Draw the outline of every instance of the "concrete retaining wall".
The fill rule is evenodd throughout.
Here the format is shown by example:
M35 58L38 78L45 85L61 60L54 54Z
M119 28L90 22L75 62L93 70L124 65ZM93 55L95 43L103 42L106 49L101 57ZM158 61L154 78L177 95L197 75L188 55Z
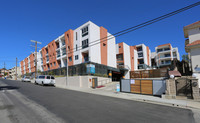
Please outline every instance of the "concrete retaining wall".
M66 77L61 77L55 78L56 82L55 86L58 87L65 88L67 86L75 87L90 88L92 85L92 78L97 78L98 84L99 85L104 85L110 82L112 82L111 78L100 77L92 76L71 76L73 77L68 77L68 81L66 84Z

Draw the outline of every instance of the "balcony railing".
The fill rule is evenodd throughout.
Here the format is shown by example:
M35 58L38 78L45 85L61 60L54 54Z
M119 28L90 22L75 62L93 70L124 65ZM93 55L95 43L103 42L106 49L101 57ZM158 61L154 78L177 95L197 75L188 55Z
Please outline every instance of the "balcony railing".
M62 55L66 55L66 52L62 52Z
M88 44L84 45L82 45L82 49L89 47L88 46Z

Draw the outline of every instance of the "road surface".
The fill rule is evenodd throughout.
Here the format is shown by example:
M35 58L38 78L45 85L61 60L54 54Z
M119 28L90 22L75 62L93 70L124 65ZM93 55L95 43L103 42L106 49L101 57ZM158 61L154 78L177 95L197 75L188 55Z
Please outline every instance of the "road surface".
M134 101L97 95L75 91L48 86L35 85L31 83L10 80L6 80L0 79L0 108L0 112L4 111L4 113L0 113L0 118L9 119L13 123L37 123L61 122L70 123L195 123L192 110L173 107L165 106Z

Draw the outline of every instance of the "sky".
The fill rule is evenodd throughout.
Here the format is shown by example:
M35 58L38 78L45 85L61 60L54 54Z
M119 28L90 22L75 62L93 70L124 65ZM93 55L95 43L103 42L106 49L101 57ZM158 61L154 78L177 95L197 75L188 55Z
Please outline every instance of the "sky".
M155 18L194 3L199 1L197 0L69 0L0 0L0 68L4 67L4 61L8 70L16 65L16 56L18 59L18 65L19 67L19 62L32 53L35 49L29 45L35 45L29 41L32 40L43 42L37 46L41 48L57 38L69 29L75 29L88 21L91 21L99 26L105 27L109 33L113 34L122 30L128 28ZM116 43L123 42L127 43L129 45L136 45L142 43L150 47L151 51L155 52L155 47L162 44L171 43L173 47L178 47L180 55L186 54L184 47L185 40L183 31L183 27L200 20L199 11L200 13L200 5L191 9L166 19L140 29L121 36L116 38Z

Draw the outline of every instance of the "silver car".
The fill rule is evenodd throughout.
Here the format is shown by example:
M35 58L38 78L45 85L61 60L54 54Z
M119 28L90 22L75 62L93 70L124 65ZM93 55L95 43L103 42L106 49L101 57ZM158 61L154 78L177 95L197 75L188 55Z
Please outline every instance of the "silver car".
M23 82L31 82L31 78L29 76L25 76L20 80Z

